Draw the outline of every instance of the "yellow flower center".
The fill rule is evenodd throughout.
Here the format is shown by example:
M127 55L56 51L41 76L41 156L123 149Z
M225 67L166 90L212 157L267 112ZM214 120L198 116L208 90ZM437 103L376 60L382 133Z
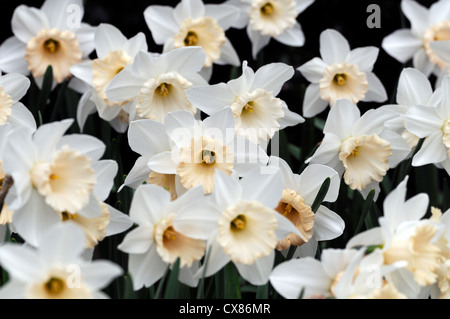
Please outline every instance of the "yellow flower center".
M272 4L269 2L265 4L261 7L261 9L260 10L263 15L270 15L274 12L274 8Z
M49 39L45 41L43 45L44 45L44 49L48 52L53 54L54 53L60 48L60 44L57 40L51 39Z
M333 79L333 82L337 85L342 86L346 84L346 78L347 78L346 74L342 73L343 74L336 74Z
M162 83L155 89L155 93L158 94L163 97L167 97L168 96L172 86L171 85L171 84L166 83Z
M64 280L60 279L61 278L52 277L44 284L44 288L45 290L50 296L55 297L59 295L63 292L66 287Z
M196 46L198 43L198 38L197 34L193 31L188 31L188 32L184 40L184 44L187 46Z
M215 152L210 150L203 150L202 153L202 163L205 164L209 165L214 164L215 160Z
M239 215L231 221L230 226L230 230L233 231L241 231L245 229L246 223L246 219L245 215Z

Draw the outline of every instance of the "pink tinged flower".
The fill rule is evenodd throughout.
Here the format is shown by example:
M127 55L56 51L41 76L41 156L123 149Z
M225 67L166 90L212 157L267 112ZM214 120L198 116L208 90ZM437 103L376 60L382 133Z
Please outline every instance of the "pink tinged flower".
M147 8L144 12L145 20L151 32L155 42L160 45L164 45L163 51L166 52L179 48L194 46L200 46L204 51L206 55L203 63L204 67L209 68L214 64L226 64L239 65L239 58L229 39L226 37L225 32L232 24L238 15L238 11L235 7L223 4L205 4L200 0L183 0L173 8L168 6L152 5Z
M82 231L73 225L65 225L52 226L44 235L36 248L29 246L9 243L0 248L0 263L8 272L10 279L7 284L3 286L0 292L1 298L22 299L99 299L110 298L101 290L106 287L117 277L123 274L123 270L118 265L106 260L87 261L82 255L84 250L84 236Z
M71 76L70 67L78 63L93 51L93 38L94 28L81 22L83 11L83 3L78 0L68 0L62 1L46 0L40 9L30 7L22 5L15 9L12 20L12 28L14 36L5 41L0 48L1 55L0 68L7 72L17 72L26 75L31 72L39 85L42 83L43 76L48 66L52 64L55 83L60 83ZM72 21L67 9L71 5L76 5L80 9L79 21Z
M312 117L324 111L328 105L333 106L338 99L349 99L354 105L361 101L366 101L383 102L387 99L387 95L384 86L372 70L378 56L378 48L372 47L362 47L351 50L348 42L339 32L329 29L322 32L320 38L320 48L321 58L316 57L302 65L298 69L307 80L312 83L306 89L303 109L303 115L306 117Z

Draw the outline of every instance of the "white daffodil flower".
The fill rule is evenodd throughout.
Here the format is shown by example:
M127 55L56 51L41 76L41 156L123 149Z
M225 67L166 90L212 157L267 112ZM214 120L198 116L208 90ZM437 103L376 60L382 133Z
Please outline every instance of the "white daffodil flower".
M289 219L303 236L303 238L294 234L290 234L277 243L276 249L283 251L292 246L298 247L295 255L304 256L310 256L314 257L317 249L318 241L329 240L336 238L342 234L345 226L344 222L340 216L321 204L315 214L312 210L311 207L323 182L326 178L330 178L330 187L324 199L327 202L333 202L337 199L339 191L340 180L337 172L328 166L317 164L309 165L300 175L294 174L288 164L282 158L271 156L269 160L269 164L279 167L284 179L284 183L282 197L278 205L275 210Z
M134 99L112 102L106 96L106 88L113 78L134 61L135 56L141 51L147 51L147 45L144 33L139 33L132 38L128 39L115 27L109 24L100 24L95 33L94 43L97 59L85 61L75 65L70 68L72 74L78 79L87 84L91 88L86 91L80 91L83 95L79 102L77 110L77 119L79 126L82 130L88 116L97 110L101 118L110 122L113 128L120 132L124 132L128 127L129 122L135 119L136 113L133 103L135 103Z
M390 105L382 106L382 108L386 108L397 113L399 116L390 120L385 123L386 127L399 134L404 138L413 151L419 142L420 138L406 129L405 115L413 105L437 106L441 98L441 90L436 90L434 93L428 78L423 73L416 69L412 68L405 68L402 72L399 79L396 98L398 105Z
M225 31L229 29L239 14L239 10L233 6L221 4L205 4L200 0L182 0L173 8L168 6L152 5L147 8L144 12L144 17L156 44L160 45L164 45L163 52L167 52L177 48L193 46L200 46L204 51L206 55L203 61L204 67L210 69L213 64L229 64L237 66L240 64L240 60L230 41L225 35Z
M152 171L174 179L177 194L179 195L186 190L199 185L203 186L205 193L211 193L214 188L215 174L220 171L228 175L244 176L252 167L261 167L267 164L268 158L265 152L262 148L242 137L235 135L233 116L230 108L224 108L223 110L201 121L195 119L191 113L184 111L173 112L168 115L165 121L166 131L170 138L169 145L172 145L170 150L159 153L149 158L147 165ZM154 175L150 183L159 184L158 180L163 176ZM160 145L167 147L166 141L162 141Z
M8 272L10 279L0 290L0 298L5 299L99 299L110 298L101 290L108 286L115 278L123 274L121 267L107 260L100 260L88 261L83 258L84 247L83 242L84 236L81 230L72 225L59 225L46 230L37 248L23 245L8 243L0 247L0 264Z
M193 188L175 200L171 200L171 194L161 187L154 185L140 185L134 195L130 210L130 217L138 226L127 234L118 249L129 254L129 270L132 278L134 291L144 287L150 287L162 277L168 267L173 265L178 258L180 259L180 272L178 280L194 288L199 281L194 275L198 267L198 261L204 256L206 244L204 240L189 237L178 231L173 222L177 215L188 205L203 198L203 189L199 187Z
M240 9L239 17L232 26L240 29L246 27L247 34L252 44L252 55L255 59L260 50L266 47L272 38L283 44L294 47L300 47L304 45L305 39L301 26L297 20L297 16L309 7L315 0L227 0L225 4L233 5Z
M408 175L386 198L383 203L384 216L379 218L380 225L358 234L348 241L346 248L365 246L378 246L383 255L384 264L391 265L397 262L407 262L404 268L391 272L388 280L393 283L397 289L409 298L419 296L421 288L436 283L438 276L437 271L444 257L444 252L440 247L439 241L445 229L444 225L435 222L429 219L422 219L426 213L429 201L428 195L424 193L416 195L406 200Z
M290 111L284 101L276 97L280 92L284 83L291 79L294 74L294 68L283 63L272 63L259 68L255 73L244 60L242 67L243 71L241 76L226 83L221 83L214 85L197 86L187 90L187 98L194 106L209 115L213 114L227 106L232 108L234 119L234 124L237 135L246 137L255 144L267 144L276 132L288 126L294 126L305 121L300 115Z
M446 76L442 81L441 92L442 96L441 100L436 106L418 105L412 106L405 115L406 123L406 128L412 133L416 135L420 138L425 138L424 142L421 148L415 155L412 162L412 166L420 166L433 163L442 166L450 176L450 77Z
M102 206L99 202L104 201L109 195L118 167L116 162L111 160L99 160L103 155L105 148L104 143L91 136L76 134L63 136L66 131L73 123L72 118L58 122L42 125L32 134L28 129L15 129L9 136L5 147L8 151L3 153L3 171L14 179L14 183L6 199L7 207L14 212L13 219L14 227L22 238L31 245L36 245L48 227L69 218L75 218L78 214L88 218L100 217L102 213Z
M346 99L340 99L330 110L323 130L325 135L319 147L311 157L307 159L307 163L323 164L334 168L344 179L345 183L353 189L360 191L364 198L374 188L377 196L379 192L379 184L388 170L394 167L404 160L410 151L410 147L401 136L385 128L384 123L397 115L383 108L369 110L361 116L358 107Z
M382 48L390 55L400 62L405 63L412 58L413 67L421 71L428 77L433 73L438 76L442 72L447 73L450 66L450 62L448 58L450 51L449 43L450 39L450 3L445 0L436 1L428 9L415 1L409 0L402 0L401 4L402 12L408 19L411 25L409 29L405 28L395 31L382 40Z
M107 99L115 103L120 103L121 101L135 99L136 103L136 107L137 119L150 119L163 122L168 113L180 110L184 110L196 114L197 110L187 99L185 91L192 86L206 83L203 77L198 74L202 67L205 55L202 49L198 47L193 47L189 48L180 48L161 55L155 55L141 50L136 56L133 64L126 67L116 76L111 81L105 90Z
M335 287L348 271L352 277L354 274L354 269L348 265L354 264L361 259L361 253L354 249L333 249L329 248L322 251L320 262L313 257L308 257L292 259L282 263L276 266L271 273L269 278L271 284L280 295L287 299L298 299L303 290L303 298L323 298L336 297Z
M387 100L387 94L383 85L377 76L372 72L374 64L378 56L379 49L375 47L362 47L351 50L348 42L337 30L327 29L320 34L320 50L321 58L316 57L302 65L298 69L307 80L312 83L306 89L303 107L303 116L308 117L313 117L325 110L328 105L333 106L337 100L345 98L356 104L360 101L364 101L383 102Z
M242 277L254 285L261 285L266 284L274 263L274 251L278 241L291 233L306 239L287 218L275 211L281 199L283 188L283 179L279 170L274 167L271 172L262 173L259 168L254 169L239 181L218 171L215 176L215 182L216 186L211 196L188 206L175 217L174 226L181 233L194 238L207 240L208 263L203 265L197 272L197 276L211 276L222 268L229 262L233 262Z
M21 5L15 9L11 23L14 36L7 39L0 47L0 69L8 73L19 73L27 76L30 72L40 86L47 67L52 64L53 70L54 84L62 82L71 76L70 67L80 62L93 51L94 28L88 24L80 22L84 13L83 2L79 0L46 0L40 9Z

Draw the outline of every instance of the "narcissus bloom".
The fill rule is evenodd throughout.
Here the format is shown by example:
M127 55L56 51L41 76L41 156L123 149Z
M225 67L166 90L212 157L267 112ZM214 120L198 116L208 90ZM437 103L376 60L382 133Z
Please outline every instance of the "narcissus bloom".
M166 52L179 48L194 46L198 46L202 48L206 54L203 65L208 68L214 64L226 64L239 65L240 61L238 56L230 41L225 34L239 14L238 9L232 6L221 4L205 4L200 0L182 0L173 8L168 6L152 5L147 8L144 12L145 20L152 34L154 41L160 45L164 45L163 51Z
M277 249L281 251L288 249L291 246L297 247L297 255L309 255L314 257L317 247L318 241L334 239L342 234L345 226L344 222L341 217L323 205L320 205L316 213L312 211L311 207L323 182L326 178L330 178L330 187L324 199L327 202L334 202L337 198L339 190L340 180L337 172L328 166L317 164L309 165L300 175L294 174L288 164L282 159L271 155L269 163L271 165L278 166L283 176L284 182L282 197L278 205L275 210L290 220L304 237L293 234L290 234L277 243Z
M109 298L102 290L114 279L124 273L121 267L107 260L88 261L83 258L84 246L83 242L84 236L81 230L72 225L59 225L46 230L37 248L23 245L8 243L0 247L0 264L8 272L10 279L0 290L0 297L7 299L100 299Z
M420 166L432 163L439 164L450 174L450 77L446 76L443 80L441 88L442 98L440 102L435 106L417 105L411 107L405 116L406 122L406 128L412 133L416 135L420 138L425 138L424 142L421 148L414 156L412 166Z
M52 65L55 83L60 83L71 76L70 67L80 62L93 51L94 28L81 21L83 14L83 4L81 0L46 0L40 9L30 7L23 5L18 6L14 12L12 19L12 28L14 36L7 39L0 48L0 69L8 73L15 72L27 75L31 72L38 84L42 83L43 77L48 66Z
M239 180L218 171L215 176L215 188L212 196L188 206L175 217L174 226L181 233L191 237L208 241L207 251L209 251L208 263L200 268L197 275L211 276L231 261L237 268L241 276L252 284L257 285L265 284L272 269L274 260L274 251L278 241L282 239L287 235L293 233L301 238L306 239L290 221L275 210L281 199L283 188L283 179L281 173L276 168L270 173L263 174L258 167Z
M380 226L372 228L353 237L347 244L348 248L359 246L377 246L382 251L384 264L389 265L400 261L407 262L404 268L396 270L390 274L390 281L409 298L419 295L421 288L436 283L438 277L437 272L444 257L444 252L440 247L439 239L445 230L445 226L428 219L423 219L427 211L429 202L428 195L424 193L406 199L408 176L386 197L383 203L384 216L379 218Z
M144 286L148 287L152 285L162 277L168 266L172 266L179 257L180 261L180 281L190 286L195 287L199 281L193 276L198 268L198 262L205 253L206 241L192 238L178 231L173 222L179 212L191 203L203 198L203 189L199 187L193 188L175 200L171 201L171 194L161 187L154 185L141 185L135 192L130 210L130 217L138 226L127 234L118 249L129 254L129 270L132 276L134 290L138 290Z
M241 76L226 83L221 83L214 85L198 86L187 90L188 100L196 107L210 116L227 106L232 108L234 119L234 124L237 135L246 137L254 143L260 143L267 144L276 132L288 126L293 126L305 121L301 116L289 110L285 102L277 97L283 86L294 74L293 68L283 63L272 63L259 68L255 73L244 60L242 67L243 72Z
M128 39L114 26L107 24L100 24L95 33L94 43L97 59L85 61L79 64L72 66L70 70L73 75L88 85L90 89L86 90L81 89L82 96L79 102L77 110L77 118L80 128L83 129L84 124L88 116L97 110L101 118L110 122L113 128L120 132L124 132L127 128L130 121L134 120L136 116L136 111L133 104L135 101L132 99L114 102L107 99L105 90L111 80L127 66L133 63L135 57L139 51L147 51L147 45L144 33L139 33L132 38ZM78 88L74 84L71 86Z
M6 199L8 208L14 211L13 221L15 229L29 244L36 245L40 238L51 225L61 222L63 218L62 214L73 216L79 214L89 218L98 217L103 213L99 202L107 198L111 189L118 167L116 162L111 160L99 160L103 155L105 148L104 143L94 137L85 135L63 135L72 124L74 120L69 119L40 126L33 134L27 129L16 129L10 134L5 148L9 151L3 153L3 169L5 173L12 176L14 183Z
M330 110L323 130L325 135L319 147L311 158L307 159L307 163L315 163L327 165L335 169L344 179L345 183L353 189L359 190L365 197L372 188L378 193L379 189L378 184L389 169L397 165L410 153L410 148L401 136L385 128L384 122L396 116L395 112L390 112L381 108L369 110L361 116L359 109L347 99L340 99Z
M445 0L436 1L428 9L415 1L409 0L402 0L401 4L402 12L408 19L412 28L405 28L395 31L384 39L382 43L383 49L390 55L400 62L405 63L412 58L413 67L424 73L427 77L434 72L437 75L443 72L447 73L450 65L448 57L450 53L450 49L448 45L450 40L450 3Z
M272 38L279 42L289 46L298 47L304 46L305 38L300 25L297 20L297 16L301 13L315 1L313 0L230 0L224 3L236 6L240 9L240 15L233 25L233 27L240 28L246 27L247 34L252 44L252 54L254 59L259 51L267 45Z
M105 91L107 99L115 103L119 103L125 100L136 99L136 107L137 119L150 119L163 122L168 113L180 110L184 110L196 114L197 110L187 99L185 91L189 88L195 85L205 84L207 82L198 73L202 67L205 55L202 49L198 47L191 47L177 49L161 55L155 55L141 50L136 56L133 64L126 67L110 82Z
M171 112L166 118L165 123L167 133L170 138L169 145L170 149L161 151L168 146L166 140L156 141L160 146L153 148L162 150L148 159L147 165L154 173L163 174L168 182L171 177L178 195L186 190L199 185L203 186L205 193L211 193L214 188L215 174L220 171L228 175L244 176L250 168L263 166L267 164L268 158L264 150L257 145L240 136L235 135L233 116L231 108L226 108L199 122L191 113L184 111ZM161 175L150 175L148 182L160 185Z
M303 107L303 116L308 117L312 117L322 112L328 105L333 106L338 99L347 99L356 104L360 101L366 101L383 102L387 100L387 94L383 85L377 76L372 72L374 64L378 56L379 49L375 47L362 47L351 50L348 42L337 30L327 29L320 34L320 50L321 58L316 57L302 65L298 69L307 80L312 83L306 89Z

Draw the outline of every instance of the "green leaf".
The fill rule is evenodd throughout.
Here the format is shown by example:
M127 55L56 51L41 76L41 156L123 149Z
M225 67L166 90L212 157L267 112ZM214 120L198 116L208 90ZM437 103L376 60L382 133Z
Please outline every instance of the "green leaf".
M179 281L180 259L181 258L177 258L177 259L173 265L168 279L166 288L164 296L164 299L176 299L178 296L178 292L180 284Z
M200 279L197 289L197 299L204 299L204 287L205 275L206 273L209 260L210 253L211 247L209 247L207 251L204 259L204 263L203 267L202 276Z
M53 83L53 70L51 65L49 65L46 70L43 81L41 90L38 98L37 107L36 105L37 110L41 110L41 112L46 105L50 95Z
M358 234L362 228L362 227L365 222L372 205L374 201L373 200L375 195L375 191L376 190L372 189L367 196L365 201L364 202L363 209L359 222L355 231L354 235Z
M315 214L322 203L329 189L331 183L331 179L328 177L327 177L322 184L311 207L311 209Z
M162 278L159 280L158 287L154 295L154 299L159 299L160 296L162 292L164 286L165 280L168 274L170 269L170 265L169 264Z
M124 276L125 287L124 288L124 295L123 293L124 299L137 299L137 295L133 288L133 284L132 281L131 276L132 275L128 274Z
M239 274L236 269L233 263L229 262L225 267L224 271L225 293L225 299L241 299L241 295L239 283Z

